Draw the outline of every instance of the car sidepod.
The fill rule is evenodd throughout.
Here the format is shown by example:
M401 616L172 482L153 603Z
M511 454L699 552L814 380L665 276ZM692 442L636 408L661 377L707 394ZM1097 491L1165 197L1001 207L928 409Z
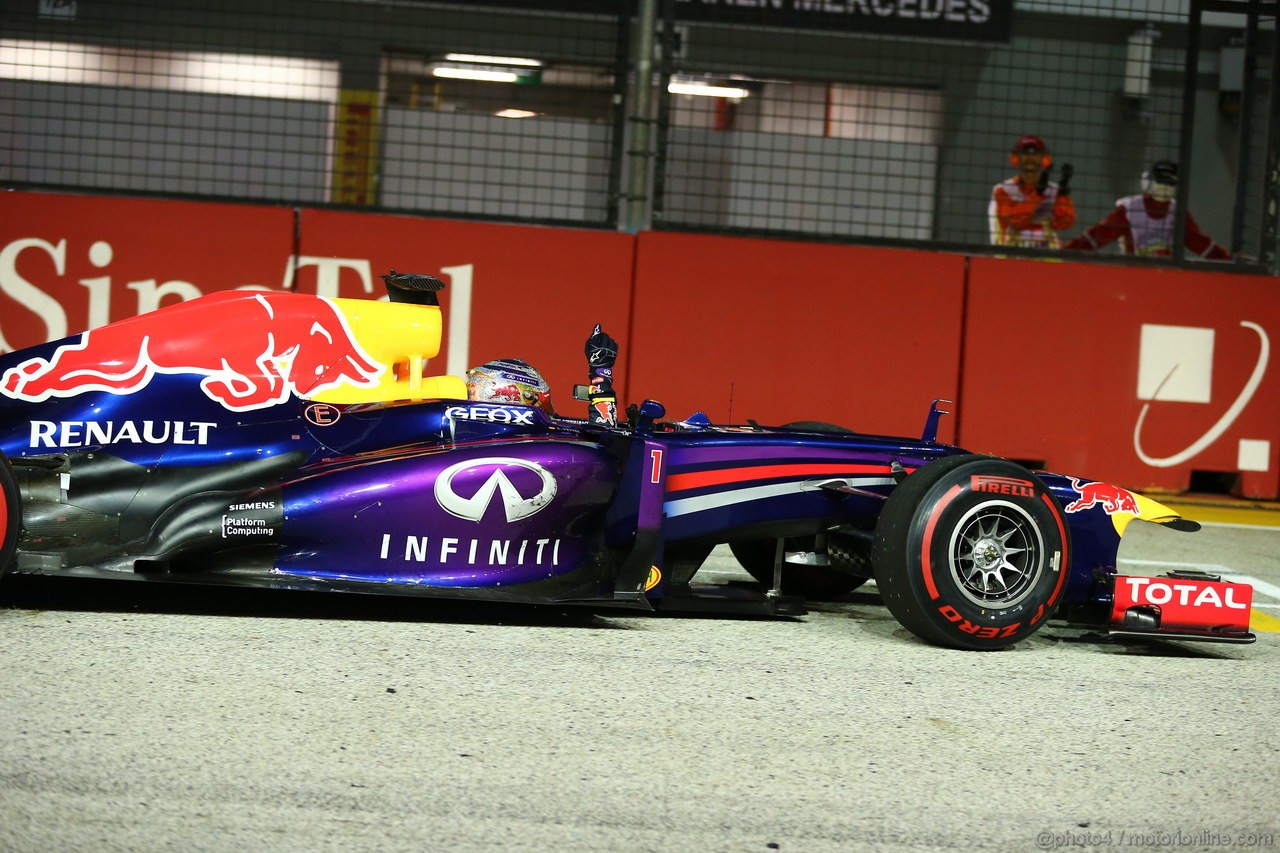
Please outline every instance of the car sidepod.
M445 451L427 450L336 464L282 487L283 520L276 572L311 579L430 588L433 594L459 594L467 597L541 601L595 597L607 591L599 552L603 515L614 493L617 465L613 457L593 443L569 440L488 443Z

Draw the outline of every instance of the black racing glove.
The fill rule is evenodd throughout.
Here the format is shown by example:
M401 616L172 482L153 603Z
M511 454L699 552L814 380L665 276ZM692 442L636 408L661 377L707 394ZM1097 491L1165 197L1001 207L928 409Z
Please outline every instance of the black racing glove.
M596 324L591 335L586 341L585 352L588 362L589 422L613 427L617 425L616 397L612 384L613 369L618 351L618 344L613 338L603 331L600 324Z
M1070 183L1074 170L1072 164L1063 164L1061 172L1061 177L1058 183L1059 184L1058 195L1063 196L1069 196L1071 191L1070 187Z

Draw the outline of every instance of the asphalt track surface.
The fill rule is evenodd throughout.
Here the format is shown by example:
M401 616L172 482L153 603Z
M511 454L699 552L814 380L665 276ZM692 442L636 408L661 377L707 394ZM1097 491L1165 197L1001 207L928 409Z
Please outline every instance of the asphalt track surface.
M6 578L0 585L0 851L209 851L652 850L692 851L1007 850L1276 850L1280 835L1280 513L1258 509L1189 535L1135 523L1121 551L1123 569L1155 574L1168 564L1211 567L1257 580L1254 645L1118 644L1053 625L1009 651L975 654L931 648L902 631L867 590L793 620L654 617L376 598ZM719 581L741 580L730 559L716 557Z

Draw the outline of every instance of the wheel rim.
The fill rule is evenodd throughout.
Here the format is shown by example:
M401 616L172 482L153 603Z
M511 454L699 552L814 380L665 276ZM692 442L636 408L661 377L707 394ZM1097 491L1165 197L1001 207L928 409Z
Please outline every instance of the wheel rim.
M989 501L969 509L956 526L950 542L948 560L950 572L960 592L972 602L984 608L1014 606L1030 595L1039 573L1044 547L1039 529L1030 515L1019 506L1003 501Z

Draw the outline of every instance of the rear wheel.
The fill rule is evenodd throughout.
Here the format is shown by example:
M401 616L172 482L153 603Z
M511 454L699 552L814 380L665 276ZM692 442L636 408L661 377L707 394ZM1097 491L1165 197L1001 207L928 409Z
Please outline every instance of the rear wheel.
M871 576L870 556L867 544L851 537L834 535L828 538L828 555L831 561L831 567L785 564L782 571L781 592L787 595L798 595L810 600L825 600L839 598L865 583ZM757 581L768 586L773 586L776 539L734 541L729 546L741 566ZM797 421L783 424L783 428L823 433L852 434L852 430L836 424L818 421ZM786 538L785 551L816 551L816 538L812 536Z
M870 550L867 543L854 537L830 533L827 543L827 552L831 566L815 566L783 563L781 593L788 595L799 595L810 600L827 600L841 597L865 583L871 576ZM776 539L746 540L730 543L730 549L742 567L757 581L772 587L776 544ZM788 537L783 545L786 551L816 551L816 540L814 536Z
M783 424L782 427L788 429L794 429L815 432L822 432L846 434L852 433L854 431L839 425L817 421L797 421Z
M933 462L912 473L891 495L879 518L872 558L877 585L889 610L904 627L927 641L954 648L984 650L1004 648L1034 633L1046 620L1066 590L1069 533L1057 501L1035 475L1012 462L987 456L961 455Z
M670 544L666 547L664 555L664 565L670 582L678 584L687 584L697 572L711 552L714 545L679 542Z
M12 468L4 454L0 451L0 575L11 569L18 542L21 523L19 492Z

